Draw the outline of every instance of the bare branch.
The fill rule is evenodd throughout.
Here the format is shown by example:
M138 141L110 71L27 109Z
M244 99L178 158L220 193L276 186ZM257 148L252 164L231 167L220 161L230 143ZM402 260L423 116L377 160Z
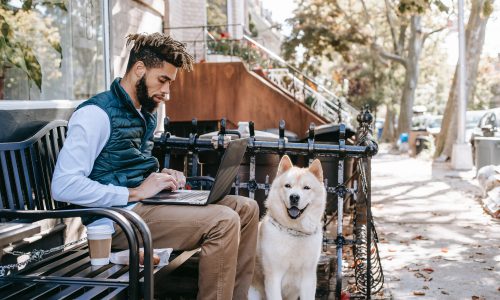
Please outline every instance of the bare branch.
M407 60L400 56L392 53L387 52L380 47L380 46L376 44L372 44L372 48L380 55L380 57L394 61L403 65L403 67L407 68L408 62L407 64Z
M387 21L389 25L392 38L393 46L394 49L392 49L396 52L398 51L396 35L395 28L393 21L390 15L390 5L388 1L389 0L385 0L386 16Z
M441 27L435 30L428 32L423 35L422 41L422 45L424 44L426 39L431 35L438 32L442 31L448 28L448 26L445 26Z

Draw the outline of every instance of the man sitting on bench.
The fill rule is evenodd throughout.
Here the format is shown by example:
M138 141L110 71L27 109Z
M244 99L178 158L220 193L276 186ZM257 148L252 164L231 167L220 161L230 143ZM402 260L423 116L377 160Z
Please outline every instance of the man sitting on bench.
M256 202L247 198L231 195L227 196L216 204L205 206L144 205L138 201L152 196L165 189L176 190L183 187L186 177L180 172L168 169L157 172L159 167L157 159L151 155L153 144L153 134L157 124L156 109L159 103L169 100L169 91L179 68L189 71L193 69L193 59L187 52L183 44L164 34L129 34L127 44L133 44L124 78L115 79L109 90L99 94L82 103L73 114L68 125L67 139L59 155L52 182L52 193L56 200L89 207L125 207L134 211L142 217L151 230L154 248L173 248L177 250L190 250L201 247L199 270L199 299L246 299L253 274L259 216ZM116 226L112 247L120 249L127 249L127 241L122 231ZM90 221L94 224L111 223L108 219L84 220L87 225Z

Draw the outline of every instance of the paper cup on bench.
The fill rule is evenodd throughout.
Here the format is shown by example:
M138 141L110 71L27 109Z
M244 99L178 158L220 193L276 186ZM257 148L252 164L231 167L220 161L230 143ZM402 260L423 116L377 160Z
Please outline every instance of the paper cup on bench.
M87 237L89 248L89 252L91 260L91 265L96 266L100 266L109 264L110 258L111 249L111 245L113 230L110 226L104 225L98 225L94 226L87 226Z

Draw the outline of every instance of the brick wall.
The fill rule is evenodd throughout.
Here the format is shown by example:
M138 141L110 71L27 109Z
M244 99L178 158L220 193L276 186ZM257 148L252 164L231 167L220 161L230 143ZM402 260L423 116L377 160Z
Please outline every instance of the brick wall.
M181 1L175 0L165 0L166 8L165 15L165 31L171 35L176 39L187 43L187 45L191 53L196 56L197 61L198 61L204 58L204 43L203 45L204 36L202 26L207 25L206 4L206 0L185 0ZM182 29L177 27L191 27L195 26L200 28L186 29L187 28Z
M162 32L163 16L165 9L165 5L164 0L111 0L110 4L111 24L110 32L111 46L110 54L112 67L111 74L112 79L118 76L123 76L128 58L129 49L125 48L125 36L130 33L145 32Z

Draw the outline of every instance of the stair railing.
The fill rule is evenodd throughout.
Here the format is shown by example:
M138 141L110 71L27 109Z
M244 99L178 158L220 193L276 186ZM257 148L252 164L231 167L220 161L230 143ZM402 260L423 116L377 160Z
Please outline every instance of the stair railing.
M341 91L339 96L303 72L287 62L282 58L247 35L243 35L242 39L231 39L227 36L218 38L213 35L210 30L217 28L232 28L242 26L241 24L231 24L227 25L193 26L166 28L168 30L191 30L199 28L200 32L193 41L184 41L193 52L195 59L209 61L212 55L228 55L228 61L234 61L233 58L238 58L246 64L250 70L261 70L264 76L296 100L305 104L330 122L354 124L359 111L348 103L346 97L347 91L345 85ZM198 54L198 48L203 49L203 55Z

